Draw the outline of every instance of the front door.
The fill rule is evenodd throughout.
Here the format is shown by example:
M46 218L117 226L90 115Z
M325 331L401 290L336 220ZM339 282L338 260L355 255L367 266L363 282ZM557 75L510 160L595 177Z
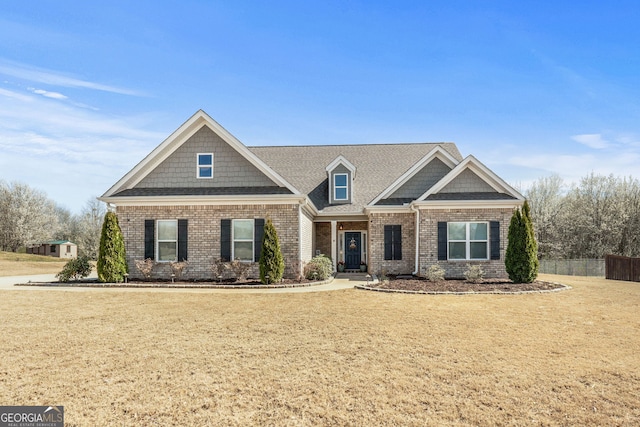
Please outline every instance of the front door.
M345 265L346 269L359 269L361 261L361 232L345 232L345 249L346 247L345 255Z

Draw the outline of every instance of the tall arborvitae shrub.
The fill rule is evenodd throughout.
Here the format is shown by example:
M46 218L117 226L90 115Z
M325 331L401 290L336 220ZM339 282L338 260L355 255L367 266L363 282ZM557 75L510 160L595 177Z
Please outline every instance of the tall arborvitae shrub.
M281 280L282 279L285 267L284 260L281 250L276 230L271 220L267 219L264 228L264 233L262 243L261 255L259 260L260 274L260 279L263 284L273 283Z
M527 204L526 200L521 212L520 208L515 210L510 223L508 235L508 244L505 256L505 267L510 279L515 283L530 283L534 281L538 274L539 262L537 258L537 245L533 230L528 203Z
M98 279L102 282L123 282L125 275L128 271L123 235L119 226L117 217L114 212L106 212L103 223L97 265Z
M536 239L532 221L530 207L527 200L525 200L522 210L522 216L524 221L527 228L528 238L526 251L531 254L530 258L531 266L533 270L531 275L533 276L532 281L536 279L538 275L539 269L538 248L538 244Z

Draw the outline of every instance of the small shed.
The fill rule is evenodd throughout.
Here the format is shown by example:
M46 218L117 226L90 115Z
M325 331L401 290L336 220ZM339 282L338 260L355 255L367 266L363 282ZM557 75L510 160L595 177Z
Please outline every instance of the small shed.
M27 248L26 253L40 255L55 257L64 259L68 258L70 259L77 258L78 252L77 245L67 240L55 240L32 246Z

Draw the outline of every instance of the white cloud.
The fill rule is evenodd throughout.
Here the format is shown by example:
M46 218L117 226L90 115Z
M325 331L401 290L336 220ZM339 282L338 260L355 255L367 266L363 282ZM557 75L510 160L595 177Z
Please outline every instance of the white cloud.
M62 94L57 92L53 92L40 89L28 88L34 93L46 97L54 99L61 99L59 100L67 99L68 97Z
M594 149L603 149L608 148L612 145L608 140L604 139L601 134L582 134L578 135L575 135L570 138L575 141L582 144Z

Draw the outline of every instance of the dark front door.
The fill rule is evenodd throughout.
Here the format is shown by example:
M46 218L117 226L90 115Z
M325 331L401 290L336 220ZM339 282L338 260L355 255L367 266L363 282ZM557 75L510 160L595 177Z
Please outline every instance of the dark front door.
M345 265L346 269L359 269L361 260L361 232L345 232L345 249L346 247Z

